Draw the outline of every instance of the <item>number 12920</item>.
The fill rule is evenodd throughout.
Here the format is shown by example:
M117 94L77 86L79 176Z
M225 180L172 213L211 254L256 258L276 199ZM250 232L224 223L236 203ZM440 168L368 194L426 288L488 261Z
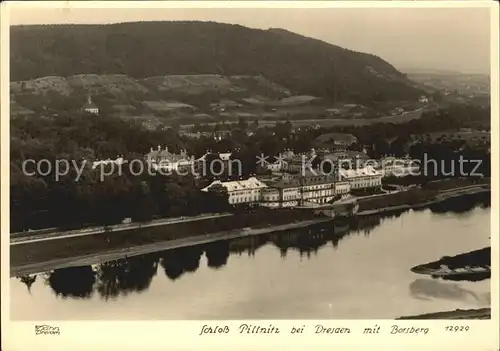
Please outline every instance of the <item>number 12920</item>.
M469 326L446 326L445 329L445 331L454 332L467 332L469 330Z

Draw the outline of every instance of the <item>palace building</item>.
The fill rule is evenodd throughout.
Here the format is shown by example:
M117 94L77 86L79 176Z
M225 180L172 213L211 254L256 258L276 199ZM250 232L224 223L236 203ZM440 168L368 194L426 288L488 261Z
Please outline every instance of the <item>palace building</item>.
M420 175L420 168L418 164L409 159L403 159L392 157L387 157L381 160L381 170L384 177L403 177L411 175Z
M340 169L339 172L341 179L349 183L352 190L353 189L380 188L382 183L383 172L375 169L372 167L364 167L366 168L352 169Z
M276 208L301 206L309 204L319 205L328 203L344 197L350 193L350 184L347 182L339 182L335 177L322 175L309 174L305 176L296 176L284 175L283 179L271 185L262 192L261 205L265 207Z
M183 172L192 171L194 167L194 159L189 157L186 150L181 150L180 154L170 153L167 146L162 150L160 145L158 145L157 150L151 149L149 153L145 155L146 160L152 169L160 171L173 172L171 171Z
M228 200L229 204L233 205L244 204L255 204L260 202L262 197L262 191L267 188L267 185L254 177L251 177L245 180L223 182L216 180L206 187L201 190L206 192L211 190L209 189L214 186L220 186L224 187L227 191L228 195Z

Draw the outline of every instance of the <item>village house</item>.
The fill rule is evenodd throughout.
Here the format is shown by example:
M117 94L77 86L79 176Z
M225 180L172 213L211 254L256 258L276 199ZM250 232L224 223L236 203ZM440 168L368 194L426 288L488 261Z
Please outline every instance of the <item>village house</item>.
M198 176L205 176L208 174L215 175L219 175L223 173L227 170L232 169L231 160L232 152L218 153L214 153L208 150L206 153L194 161L194 168ZM212 158L208 157L212 155ZM218 174L212 174L216 172Z
M291 160L295 155L295 153L291 150L286 149L283 153L280 154L280 155L283 160Z
M119 154L115 160L108 159L104 160L97 160L92 163L92 168L93 170L97 168L98 167L102 167L110 165L116 165L120 166L124 164L125 162L122 156L120 155Z
M223 161L229 161L231 157L232 153L231 152L228 152L224 153L219 153L219 158Z
M290 162L294 159L295 155L293 151L289 150L285 150L285 151L281 153L276 157L274 162L270 162L265 165L265 169L272 172L280 172L288 170L288 166Z
M197 159L196 161L202 161L206 159L208 155L215 155L223 161L229 161L232 155L232 152L220 153L213 153L209 151L207 151L204 155Z
M334 147L335 148L339 147L346 148L351 145L357 142L357 138L354 135L345 133L329 133L318 136L313 142L314 146L318 148L330 148Z
M391 115L395 116L396 115L402 115L404 112L404 108L400 107L398 107L394 109L391 113Z
M191 139L199 139L202 137L209 137L213 134L210 132L181 132L181 135Z
M328 114L328 115L333 116L340 116L341 114L346 112L345 109L337 108L331 108L326 110Z
M369 157L363 152L354 151L348 150L335 150L332 152L328 152L324 153L320 156L324 163L327 162L335 168L331 172L337 175L340 168L347 169L356 169L363 168L369 159Z
M229 138L232 136L232 131L230 130L218 130L213 132L213 136L215 140L220 140L224 139Z
M280 172L288 168L288 162L284 160L279 159L272 163L268 163L266 166L267 170L271 171L272 172Z
M419 102L422 103L428 103L429 101L427 97L426 96L422 96L419 98Z
M191 139L200 139L201 137L212 138L215 140L220 140L225 139L231 137L232 133L230 130L218 130L216 131L192 132L182 131L181 133L182 135Z

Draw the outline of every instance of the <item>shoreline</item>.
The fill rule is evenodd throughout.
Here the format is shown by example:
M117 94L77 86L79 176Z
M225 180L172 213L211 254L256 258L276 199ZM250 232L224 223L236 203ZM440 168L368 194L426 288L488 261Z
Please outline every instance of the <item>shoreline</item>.
M457 254L453 256L445 256L436 261L424 263L413 267L410 269L414 274L428 275L432 277L440 277L444 279L460 281L461 280L478 281L486 279L491 279L491 246L470 251L465 253Z
M56 239L67 236L75 237L107 233L146 228L150 228L158 226L163 226L180 223L191 222L216 218L226 217L235 215L230 213L210 213L201 215L189 217L168 218L156 219L149 222L141 223L130 223L126 224L122 223L108 226L98 226L94 227L63 231L57 231L47 232L48 229L43 229L30 232L11 233L10 244L18 244L19 241L26 240L32 238L29 242L37 242L37 236L44 235L44 240Z
M467 188L461 188L451 189L438 193L434 198L427 201L409 205L407 204L383 207L378 209L368 210L364 210L357 213L356 216L366 216L370 215L387 213L395 211L405 211L415 209L421 209L429 206L430 205L439 203L446 200L467 195L472 195L481 193L486 192L491 192L491 185L475 185L471 187Z
M454 320L467 319L491 319L491 308L481 308L479 309L472 309L466 310L458 309L450 311L446 311L431 313L417 315L411 316L407 316L396 318L396 320L407 320L430 319L445 319L449 320L456 319Z
M277 231L307 227L315 224L333 222L336 218L326 217L306 218L291 223L269 224L265 227L258 227L258 224L237 228L230 228L201 234L162 240L156 240L127 245L106 250L106 246L101 250L97 244L93 249L81 249L80 253L72 256L46 259L42 259L32 262L24 262L16 266L12 266L12 256L11 260L11 276L26 274L70 266L91 264L114 260L129 256L133 256L182 247L244 237L248 236L266 234ZM451 189L435 196L432 200L412 205L406 205L390 206L379 209L359 212L356 216L381 215L399 211L404 212L412 209L421 208L455 197L491 191L482 185L467 189ZM81 235L76 237L58 238L62 241L77 240L85 237L98 239L99 235ZM17 247L29 245L34 247L42 243L37 240L33 242L28 242L21 245L11 244L11 250ZM153 224L160 229L169 228L170 224L179 223L170 221L166 224ZM117 231L117 236L121 233L134 233L123 229ZM197 222L208 217L204 217L192 222ZM60 240L50 240L49 242L56 243ZM216 220L218 216L212 216L212 220ZM111 232L104 232L105 235ZM138 232L138 237L142 236Z
M310 220L287 224L267 227L268 228L239 229L183 238L142 245L121 249L117 249L105 252L88 254L75 257L65 258L47 261L42 263L32 263L10 268L10 277L32 274L47 271L54 269L76 266L89 265L115 260L125 257L135 256L184 247L208 243L223 240L266 234L271 232L302 228L317 224L328 222L334 220L330 218L322 218L320 219Z

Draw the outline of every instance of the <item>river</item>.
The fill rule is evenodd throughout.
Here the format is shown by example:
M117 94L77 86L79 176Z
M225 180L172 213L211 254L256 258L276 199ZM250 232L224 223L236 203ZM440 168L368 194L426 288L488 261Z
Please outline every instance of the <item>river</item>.
M463 207L463 202L450 212L448 206L435 206L432 210L412 211L387 217L371 216L336 224L318 225L308 229L225 241L162 252L84 267L70 268L32 275L30 279L11 278L11 318L17 320L129 320L196 319L381 319L451 310L490 307L490 280L475 282L446 281L412 273L410 267L490 245L490 207L486 203Z

